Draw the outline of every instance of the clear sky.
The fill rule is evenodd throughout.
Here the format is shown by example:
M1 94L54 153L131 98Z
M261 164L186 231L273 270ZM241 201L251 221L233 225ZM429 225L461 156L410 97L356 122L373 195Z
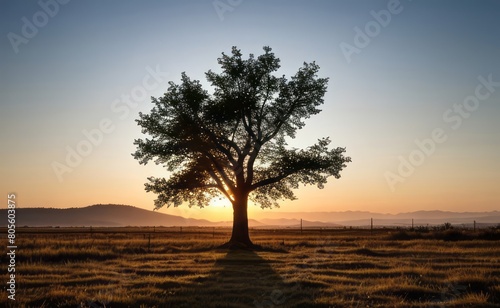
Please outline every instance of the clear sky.
M179 82L181 71L204 82L204 71L218 68L216 59L235 44L245 53L261 54L263 46L269 45L281 60L280 74L291 75L306 61L315 61L321 66L320 77L331 77L322 113L311 118L292 144L300 147L312 144L320 137L331 136L333 146L345 146L352 161L344 171L340 180L331 179L323 190L312 187L301 188L297 193L299 200L282 202L279 211L331 211L360 210L394 213L422 210L487 211L500 209L500 1L394 1L252 1L248 0L150 1L94 1L42 0L38 1L1 1L0 88L1 193L17 192L20 207L79 207L97 203L119 203L152 209L155 195L144 192L145 177L169 175L158 166L142 166L132 158L133 140L142 135L135 121L138 112L151 110L150 96L159 97L166 91L168 81ZM169 208L160 212L207 219L231 219L233 210L218 203L203 209ZM251 206L250 217L260 217L268 211Z

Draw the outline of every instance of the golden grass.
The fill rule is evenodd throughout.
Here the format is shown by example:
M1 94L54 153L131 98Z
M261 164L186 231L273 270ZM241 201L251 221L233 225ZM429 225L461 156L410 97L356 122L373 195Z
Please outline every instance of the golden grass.
M15 304L8 300L6 294L0 299L0 306L11 307L285 307L423 307L497 306L500 301L499 241L474 240L446 241L438 239L392 240L387 230L379 230L373 234L363 230L348 230L305 232L252 230L253 241L264 246L261 252L216 250L229 236L227 229L211 229L181 230L143 228L86 230L72 229L22 229L18 229L16 262L17 291ZM8 259L3 255L2 264Z

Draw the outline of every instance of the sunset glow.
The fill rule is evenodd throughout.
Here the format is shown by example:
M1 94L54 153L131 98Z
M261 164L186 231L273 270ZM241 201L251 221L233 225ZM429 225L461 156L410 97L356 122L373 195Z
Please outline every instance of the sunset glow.
M153 210L155 195L144 191L144 184L149 176L168 177L169 173L160 165L140 165L131 155L135 150L134 139L143 137L135 121L139 112L148 113L152 107L149 97L161 97L171 81L179 83L182 71L208 88L204 73L210 69L220 70L216 59L237 45L247 58L249 53L260 54L263 46L270 45L281 62L280 74L290 77L304 62L317 61L321 77L330 77L322 112L310 119L289 146L304 148L327 136L331 137L333 147L345 147L352 161L337 180L332 178L322 191L315 187L301 187L296 192L298 200L281 202L279 209L262 209L250 203L249 219L263 217L270 211L292 212L360 210L387 213L397 213L421 210L491 211L500 209L500 126L500 67L497 62L500 51L500 3L492 1L352 1L282 2L244 1L230 10L220 11L209 1L72 1L59 7L58 12L43 25L33 19L36 12L43 10L36 1L10 1L3 4L1 23L3 38L1 43L2 71L0 84L2 163L1 194L16 193L20 207L80 207L101 203L125 204ZM213 220L232 220L232 209L229 201L216 199L202 209L184 206L159 209L161 213ZM36 34L26 36L23 16L36 28Z

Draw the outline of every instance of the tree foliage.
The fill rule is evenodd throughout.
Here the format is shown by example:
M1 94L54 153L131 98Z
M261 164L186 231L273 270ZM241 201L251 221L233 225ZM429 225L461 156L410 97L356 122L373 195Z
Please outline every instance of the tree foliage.
M206 78L213 88L213 94L204 89L199 81L191 79L183 72L180 85L170 82L168 90L163 97L151 99L154 106L149 114L141 113L136 121L148 138L134 140L138 150L132 155L143 165L152 160L165 166L172 175L166 179L150 177L145 190L157 193L156 208L164 206L178 206L183 203L204 207L214 197L224 195L234 204L241 198L249 198L262 207L277 206L280 199L296 199L293 191L301 184L323 186L329 176L340 177L340 172L351 159L344 156L345 148L328 149L330 140L325 137L306 149L289 148L286 138L294 138L298 130L305 126L304 120L320 112L319 106L324 103L323 98L327 88L328 78L318 78L319 67L315 62L305 63L289 80L284 76L278 77L273 75L280 67L280 60L276 58L270 47L264 47L264 53L256 58L252 53L244 60L241 51L233 46L231 55L223 54L218 60L222 73L206 72Z

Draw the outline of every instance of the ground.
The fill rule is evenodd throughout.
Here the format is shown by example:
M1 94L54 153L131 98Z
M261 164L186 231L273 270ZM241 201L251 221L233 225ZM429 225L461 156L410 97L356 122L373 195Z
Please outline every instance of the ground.
M299 230L251 230L251 239L263 248L256 251L216 249L230 237L230 229L195 228L49 228L45 229L19 228L17 232L16 277L16 302L8 301L6 291L0 300L0 306L26 307L301 307L425 307L500 306L500 250L498 230L483 234L479 231L454 231L440 234L411 232L385 229L375 230L306 230L301 234ZM1 264L6 264L8 257L4 254Z

